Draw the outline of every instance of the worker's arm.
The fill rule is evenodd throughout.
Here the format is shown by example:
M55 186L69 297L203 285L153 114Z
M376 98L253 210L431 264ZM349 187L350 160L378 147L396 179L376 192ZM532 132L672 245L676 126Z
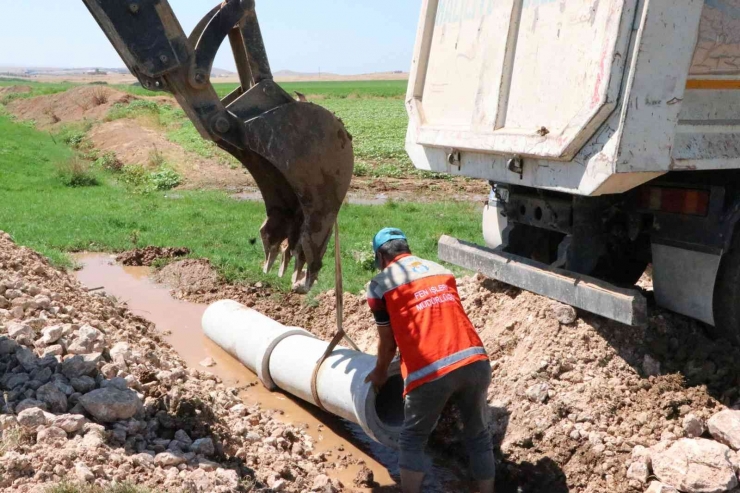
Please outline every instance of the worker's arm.
M388 369L396 354L397 345L390 325L377 326L379 332L378 351L376 366L374 370L366 377L366 382L370 382L378 389L382 387L386 382L388 378Z

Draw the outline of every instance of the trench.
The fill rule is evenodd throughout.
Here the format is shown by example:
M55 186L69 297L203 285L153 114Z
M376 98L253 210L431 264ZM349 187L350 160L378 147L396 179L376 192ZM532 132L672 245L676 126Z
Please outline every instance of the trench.
M396 451L373 441L355 424L321 411L298 399L280 392L271 392L264 388L255 375L238 361L204 336L201 327L201 319L207 305L189 302L173 298L168 287L155 283L150 277L150 267L125 267L117 264L111 255L86 253L75 255L75 260L82 268L76 271L76 278L88 288L104 288L105 292L126 303L131 312L154 323L164 338L190 367L215 374L226 384L247 388L239 394L246 405L259 404L263 409L278 411L282 422L303 426L314 441L317 453L331 453L330 460L341 454L348 454L366 465L373 472L377 486L371 489L354 487L353 482L362 465L354 464L330 474L352 491L373 492L397 491L398 469L398 456ZM464 474L460 467L441 455L432 453L433 466L425 481L424 492L436 493L466 491L465 482L459 478ZM398 410L383 407L384 399L379 395L379 414L389 420L398 420ZM200 362L209 357L217 363L209 368L200 367Z

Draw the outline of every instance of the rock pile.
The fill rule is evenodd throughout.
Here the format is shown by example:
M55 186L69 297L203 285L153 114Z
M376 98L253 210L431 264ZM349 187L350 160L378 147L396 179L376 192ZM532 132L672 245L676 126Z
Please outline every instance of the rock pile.
M208 492L257 491L264 490L294 492L312 491L335 492L342 486L327 475L334 466L323 454L315 453L311 439L303 429L280 422L279 415L244 405L237 395L238 389L225 387L215 376L188 367L160 337L152 325L128 312L126 307L100 293L90 294L72 276L51 267L40 255L15 245L7 234L0 232L0 428L2 439L0 450L0 490L34 493L63 480L101 486L127 482L163 491Z
M692 437L673 440L669 438L649 448L638 446L633 449L627 475L633 488L637 490L648 484L647 493L669 493L673 492L696 493L714 493L739 492L740 455L737 454L740 447L740 411L732 410L724 410L711 417L706 426L696 417L689 415L684 420L684 430L686 435Z

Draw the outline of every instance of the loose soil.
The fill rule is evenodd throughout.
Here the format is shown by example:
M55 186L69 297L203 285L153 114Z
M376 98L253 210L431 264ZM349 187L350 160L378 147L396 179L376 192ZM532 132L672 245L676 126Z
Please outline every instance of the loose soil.
M209 291L215 289L219 284L219 277L207 259L187 259L168 264L154 276L157 281L170 286L176 286L178 290L184 293L201 292Z
M66 123L88 120L101 120L105 118L111 108L117 104L126 104L138 98L134 96L114 89L101 86L80 86L61 93L12 101L8 106L9 111L18 118L24 120L34 120L39 128L48 128Z
M187 256L190 252L189 248L179 247L154 247L151 246L122 253L116 257L116 261L126 266L150 266L156 261L162 259L170 259Z
M21 94L30 93L32 90L30 86L20 85L12 85L0 87L0 98L7 95L12 94Z
M180 145L170 142L161 131L145 126L145 122L129 119L121 119L113 121L101 123L93 127L88 136L94 147L103 153L114 152L119 160L125 165L141 165L148 167L160 157L183 177L184 181L179 189L216 189L254 186L255 182L242 166L233 168L217 159L208 159L184 150Z
M726 406L739 406L740 350L724 341L708 339L703 324L653 306L647 328L629 327L585 312L573 313L572 323L559 322L571 309L544 298L480 276L459 279L459 287L464 306L487 348L493 367L493 382L488 392L492 427L499 463L498 492L564 493L631 492L638 488L625 477L630 455L635 445L651 446L685 436L680 422L689 412L704 420ZM312 304L299 295L272 292L258 285L220 285L201 290L185 290L174 285L174 296L206 304L224 298L237 300L287 325L303 327L324 338L330 338L335 327L334 298L332 291L318 296ZM363 297L346 292L344 317L346 330L361 348L373 353L376 340L375 329ZM453 420L448 415L432 442L456 458L466 456Z

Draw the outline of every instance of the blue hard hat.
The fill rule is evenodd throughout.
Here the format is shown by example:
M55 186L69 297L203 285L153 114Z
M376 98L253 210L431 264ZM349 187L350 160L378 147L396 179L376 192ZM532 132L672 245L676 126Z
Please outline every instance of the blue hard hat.
M373 252L377 254L379 248L389 241L401 239L402 240L407 240L407 238L403 232L399 229L395 228L384 228L376 234L373 240Z

